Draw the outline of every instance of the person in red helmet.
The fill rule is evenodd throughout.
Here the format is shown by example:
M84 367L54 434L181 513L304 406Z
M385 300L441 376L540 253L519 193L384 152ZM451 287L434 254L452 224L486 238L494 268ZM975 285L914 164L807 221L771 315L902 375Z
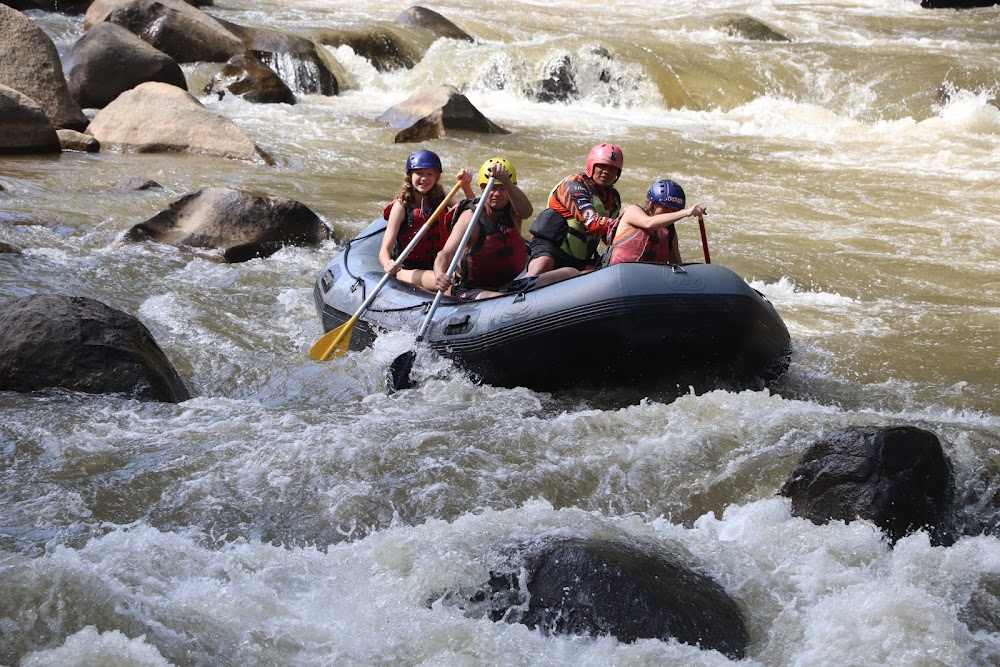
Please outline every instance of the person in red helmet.
M441 184L442 164L437 154L428 150L416 150L407 158L406 173L400 193L384 210L383 215L388 222L380 249L379 259L384 271L403 281L431 291L436 290L433 268L434 259L445 243L449 233L442 216L422 238L401 264L395 260L422 227L447 194ZM461 169L456 177L461 183L466 198L472 198L474 194L471 186L472 174L468 169Z
M654 182L648 190L644 207L633 205L626 206L619 220L609 228L606 240L608 247L602 258L602 267L620 263L639 262L670 264L682 263L675 223L689 216L703 216L707 214L707 208L699 202L686 209L686 196L681 186L672 180L661 179Z
M584 271L594 268L598 259L597 250L600 240L604 238L609 227L621 213L621 198L614 186L620 176L624 163L622 150L612 143L601 143L592 148L587 158L585 172L566 178L553 189L548 200L548 207L540 213L530 227L529 260L527 276L535 276L564 266Z

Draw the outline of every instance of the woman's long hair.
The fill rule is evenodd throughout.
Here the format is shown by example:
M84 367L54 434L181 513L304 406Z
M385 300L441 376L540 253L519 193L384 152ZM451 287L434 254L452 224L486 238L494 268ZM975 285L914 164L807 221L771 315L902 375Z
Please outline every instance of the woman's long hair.
M396 198L406 206L415 201L416 197L416 190L411 183L410 173L406 173L402 187ZM440 177L432 189L427 193L427 206L428 210L434 210L443 200L446 194L441 184Z

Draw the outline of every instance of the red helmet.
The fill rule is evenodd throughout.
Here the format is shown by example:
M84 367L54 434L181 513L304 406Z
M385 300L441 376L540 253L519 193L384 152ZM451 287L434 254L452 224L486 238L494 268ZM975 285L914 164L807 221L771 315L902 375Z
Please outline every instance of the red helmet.
M600 164L612 166L618 169L619 177L623 167L623 154L620 148L614 144L606 143L602 143L593 147L588 155L586 166L586 174L589 178L593 178L593 165Z

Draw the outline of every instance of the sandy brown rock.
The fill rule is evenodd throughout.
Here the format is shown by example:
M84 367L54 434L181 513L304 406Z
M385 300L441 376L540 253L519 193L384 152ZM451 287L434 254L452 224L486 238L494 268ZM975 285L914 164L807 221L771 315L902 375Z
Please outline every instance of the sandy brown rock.
M379 116L379 120L399 130L395 138L396 143L424 141L442 136L449 130L456 130L494 134L508 134L508 131L494 124L475 108L467 98L452 85L423 87L401 103L394 106Z
M74 130L60 129L57 133L62 149L66 151L85 152L99 152L100 148L100 143L92 136Z
M56 153L60 151L60 141L52 124L41 108L35 101L21 93L6 86L0 84L0 153Z
M4 5L0 6L0 84L18 91L35 101L56 128L83 130L89 121L80 108L70 95L58 53L51 39L36 25L22 13Z
M169 84L148 82L124 93L98 113L87 129L101 144L103 150L140 153L169 152L189 153L270 164L274 164L274 160L251 141L235 123L221 115L206 108L189 93Z

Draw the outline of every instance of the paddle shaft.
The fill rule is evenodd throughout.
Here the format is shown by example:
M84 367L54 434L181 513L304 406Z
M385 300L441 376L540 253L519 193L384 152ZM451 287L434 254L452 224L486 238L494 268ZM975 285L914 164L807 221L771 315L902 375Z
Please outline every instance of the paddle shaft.
M393 275L386 273L352 317L343 325L324 335L313 347L310 351L310 357L319 360L327 360L335 353L338 347L345 338L349 338L355 324L360 317L370 306L380 291ZM410 242L401 252L395 260L397 264L402 263L444 211L463 183L458 180L429 218L421 227ZM333 334L333 339L327 338Z
M463 254L473 230L492 189L495 179L492 175L486 184L472 217L461 239L458 247L451 261L446 273L447 277L453 275ZM416 341L421 342L426 334L436 310L443 295L443 290L438 290L427 314L417 334Z
M703 216L699 214L698 218L705 262L707 264L711 263L705 225Z
M410 253L416 246L446 208L461 186L462 182L458 181L435 210L430 217L421 227L407 246L403 249L395 260L396 264L401 264ZM386 273L376 286L369 297L365 300L354 316L356 320L371 304L379 292L392 276Z

